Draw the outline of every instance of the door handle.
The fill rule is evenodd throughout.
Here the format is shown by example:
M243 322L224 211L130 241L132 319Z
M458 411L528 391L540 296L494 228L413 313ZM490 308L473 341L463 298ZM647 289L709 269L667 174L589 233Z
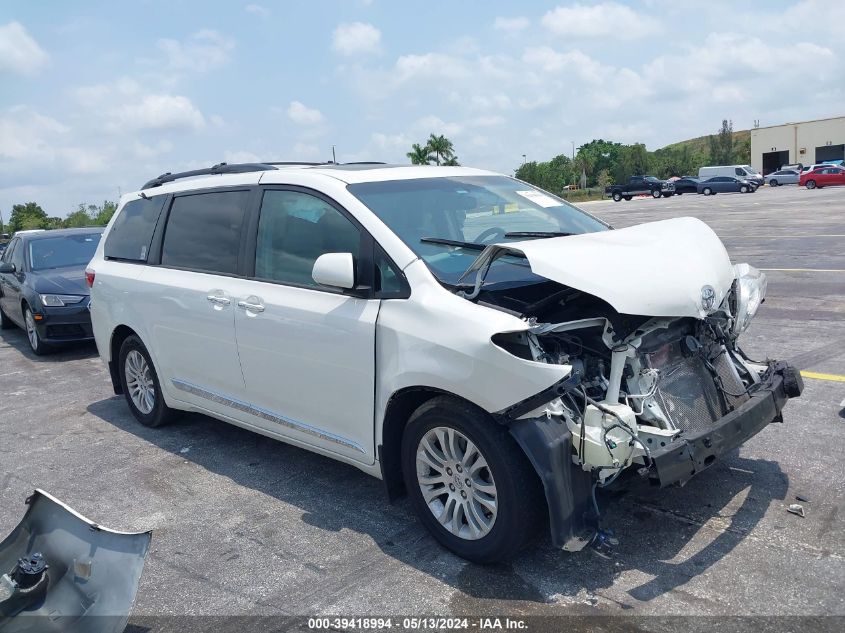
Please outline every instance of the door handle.
M242 308L250 312L259 313L263 312L265 308L260 298L254 296L250 296L245 300L241 300L237 302L238 307Z
M230 305L231 301L230 299L224 296L215 295L210 293L207 297L207 300L211 303L215 305L222 306L226 306Z

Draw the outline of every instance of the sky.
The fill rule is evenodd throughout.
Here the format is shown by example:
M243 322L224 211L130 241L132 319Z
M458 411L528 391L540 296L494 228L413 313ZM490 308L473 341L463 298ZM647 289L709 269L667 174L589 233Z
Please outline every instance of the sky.
M642 142L650 149L717 131L723 118L732 119L734 130L845 114L845 54L842 50L845 3L840 0L752 1L547 2L364 0L304 2L216 0L78 0L4 0L0 5L0 211L6 220L13 204L35 200L52 216L64 216L82 203L100 203L137 188L157 174L235 162L270 160L330 161L334 144L338 161L376 160L404 163L411 145L435 133L451 138L461 164L510 173L524 160L546 160L596 138L627 143Z

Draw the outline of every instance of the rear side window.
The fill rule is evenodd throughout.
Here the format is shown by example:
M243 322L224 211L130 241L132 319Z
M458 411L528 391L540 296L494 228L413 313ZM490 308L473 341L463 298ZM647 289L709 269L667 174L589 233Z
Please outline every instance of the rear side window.
M167 266L227 274L236 274L241 235L249 197L249 191L230 191L199 194L176 197L173 201L164 235L161 264Z
M146 262L150 248L153 235L166 197L162 195L150 198L134 200L127 203L118 215L114 222L104 245L104 256L108 259L116 259L130 261Z

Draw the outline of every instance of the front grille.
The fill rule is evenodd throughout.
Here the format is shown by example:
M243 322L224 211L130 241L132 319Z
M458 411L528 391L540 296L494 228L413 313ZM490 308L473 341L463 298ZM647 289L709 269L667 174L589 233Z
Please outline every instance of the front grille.
M713 376L699 356L685 356L681 350L681 342L674 342L666 345L653 353L647 355L648 364L660 371L660 380L656 398L660 406L676 428L693 431L702 431L711 427L715 421L724 416L728 411ZM743 393L745 388L733 369L727 354L723 353L712 363L726 391L736 394ZM729 406L733 408L745 401L748 396L732 396L725 394Z
M46 334L48 338L60 338L85 337L86 333L84 328L80 325L76 324L63 324L59 325L48 325Z

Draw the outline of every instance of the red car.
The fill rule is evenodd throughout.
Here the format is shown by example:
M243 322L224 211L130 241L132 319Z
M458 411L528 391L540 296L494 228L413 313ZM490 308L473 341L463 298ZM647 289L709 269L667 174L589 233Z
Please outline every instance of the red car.
M805 172L800 175L799 182L799 186L805 186L809 189L813 189L817 187L836 185L845 185L845 168L836 166L826 166L824 167L818 167L810 171Z

